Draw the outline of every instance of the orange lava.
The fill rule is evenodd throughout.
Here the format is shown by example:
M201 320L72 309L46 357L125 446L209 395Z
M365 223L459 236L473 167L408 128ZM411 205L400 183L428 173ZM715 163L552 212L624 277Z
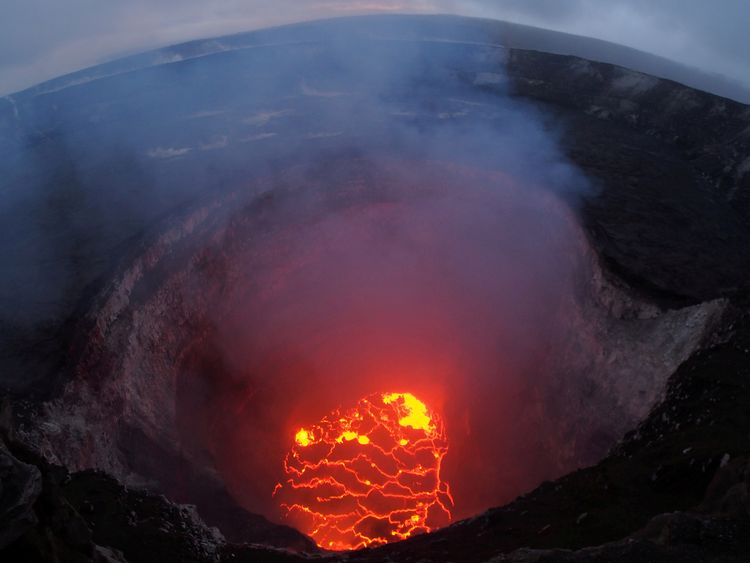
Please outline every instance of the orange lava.
M448 484L440 477L442 461L448 450L448 444L442 421L411 393L372 394L360 400L354 408L346 411L336 410L316 424L297 430L291 450L284 459L285 478L273 491L290 523L313 538L320 547L335 550L355 549L398 541L445 525L450 522L453 503Z

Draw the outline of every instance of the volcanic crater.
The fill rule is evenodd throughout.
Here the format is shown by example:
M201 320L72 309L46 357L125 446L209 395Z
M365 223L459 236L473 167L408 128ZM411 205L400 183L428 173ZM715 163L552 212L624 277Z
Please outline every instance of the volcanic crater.
M386 547L403 560L434 554L442 536L457 545L462 530L491 521L492 509L583 467L600 467L669 401L677 373L696 358L732 340L749 260L742 241L749 235L746 161L750 113L744 105L609 64L514 48L490 22L447 18L377 19L338 21L285 28L185 46L182 62L154 66L137 57L94 72L88 81L20 93L3 121L3 143L19 154L31 145L51 170L32 179L41 191L61 185L90 206L64 223L76 225L75 291L60 277L58 305L23 313L60 336L42 359L15 354L9 364L49 383L46 397L34 397L20 380L10 382L19 440L75 476L64 495L79 510L88 486L108 490L99 469L130 487L160 492L173 502L195 504L201 518L224 533L206 559L244 553L232 545L250 542L267 546L245 556L297 557L270 547L313 553L322 548L378 547L370 529L330 541L316 538L316 525L295 518L275 492L294 485L284 464L320 436L320 420L369 398L414 397L442 424L437 467L423 471L450 500L437 524L401 527L393 539L418 538ZM348 424L333 440L351 447L353 459L381 446L369 428ZM659 511L689 508L670 498L638 513L617 535L591 531L592 541L611 541L633 532ZM366 491L329 512L336 517L364 510ZM552 538L544 547L583 547L585 538ZM704 468L718 469L722 457L714 451L705 454ZM498 554L484 539L471 560ZM343 38L360 46L361 54L341 53ZM403 506L403 521L428 515ZM109 97L125 86L134 93L130 99ZM535 520L534 529L543 544L549 536ZM30 180L17 170L8 176L14 182ZM359 557L380 557L379 551L363 550ZM27 342L44 339L28 328ZM99 190L113 176L111 194ZM129 197L146 200L141 212ZM458 521L436 535L426 533ZM126 200L129 212L116 219Z

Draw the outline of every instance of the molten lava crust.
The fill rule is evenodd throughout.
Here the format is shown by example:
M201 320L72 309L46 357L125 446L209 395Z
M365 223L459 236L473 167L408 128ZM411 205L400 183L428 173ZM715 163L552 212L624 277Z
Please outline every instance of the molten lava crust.
M411 393L372 394L360 400L355 407L345 411L335 410L316 424L297 430L292 448L284 460L286 480L276 486L274 492L291 523L310 535L321 547L329 549L354 549L396 541L446 525L450 521L453 502L448 484L441 479L441 465L449 446L442 421Z

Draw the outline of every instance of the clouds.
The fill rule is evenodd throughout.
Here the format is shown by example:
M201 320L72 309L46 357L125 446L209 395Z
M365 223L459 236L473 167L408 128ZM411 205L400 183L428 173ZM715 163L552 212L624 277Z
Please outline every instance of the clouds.
M743 0L728 0L718 3L712 3L701 0L665 0L658 2L646 0L565 0L561 1L543 0L507 0L499 3L477 0L463 3L445 2L451 5L461 4L471 14L510 20L606 40L633 47L674 60L710 73L722 74L750 86L750 42L747 38L747 30L750 25L750 3Z
M447 13L504 19L612 41L653 53L711 72L719 73L750 86L750 64L746 31L750 18L750 4L743 0L725 0L719 4L696 0L664 0L658 3L646 0L434 0L115 0L104 2L93 0L6 0L0 9L0 94L13 92L50 78L126 54L197 38L207 37L316 18L373 13Z

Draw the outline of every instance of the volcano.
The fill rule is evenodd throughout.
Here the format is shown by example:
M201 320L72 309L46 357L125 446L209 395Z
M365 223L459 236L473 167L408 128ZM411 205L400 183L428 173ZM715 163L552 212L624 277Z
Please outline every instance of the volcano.
M750 529L747 492L750 421L747 416L750 334L747 275L750 270L750 108L738 102L692 88L707 78L670 63L610 45L498 22L457 17L340 18L184 44L90 68L0 99L0 186L8 198L2 209L2 382L4 387L0 553L12 560L245 561L351 560L454 561L743 560Z

